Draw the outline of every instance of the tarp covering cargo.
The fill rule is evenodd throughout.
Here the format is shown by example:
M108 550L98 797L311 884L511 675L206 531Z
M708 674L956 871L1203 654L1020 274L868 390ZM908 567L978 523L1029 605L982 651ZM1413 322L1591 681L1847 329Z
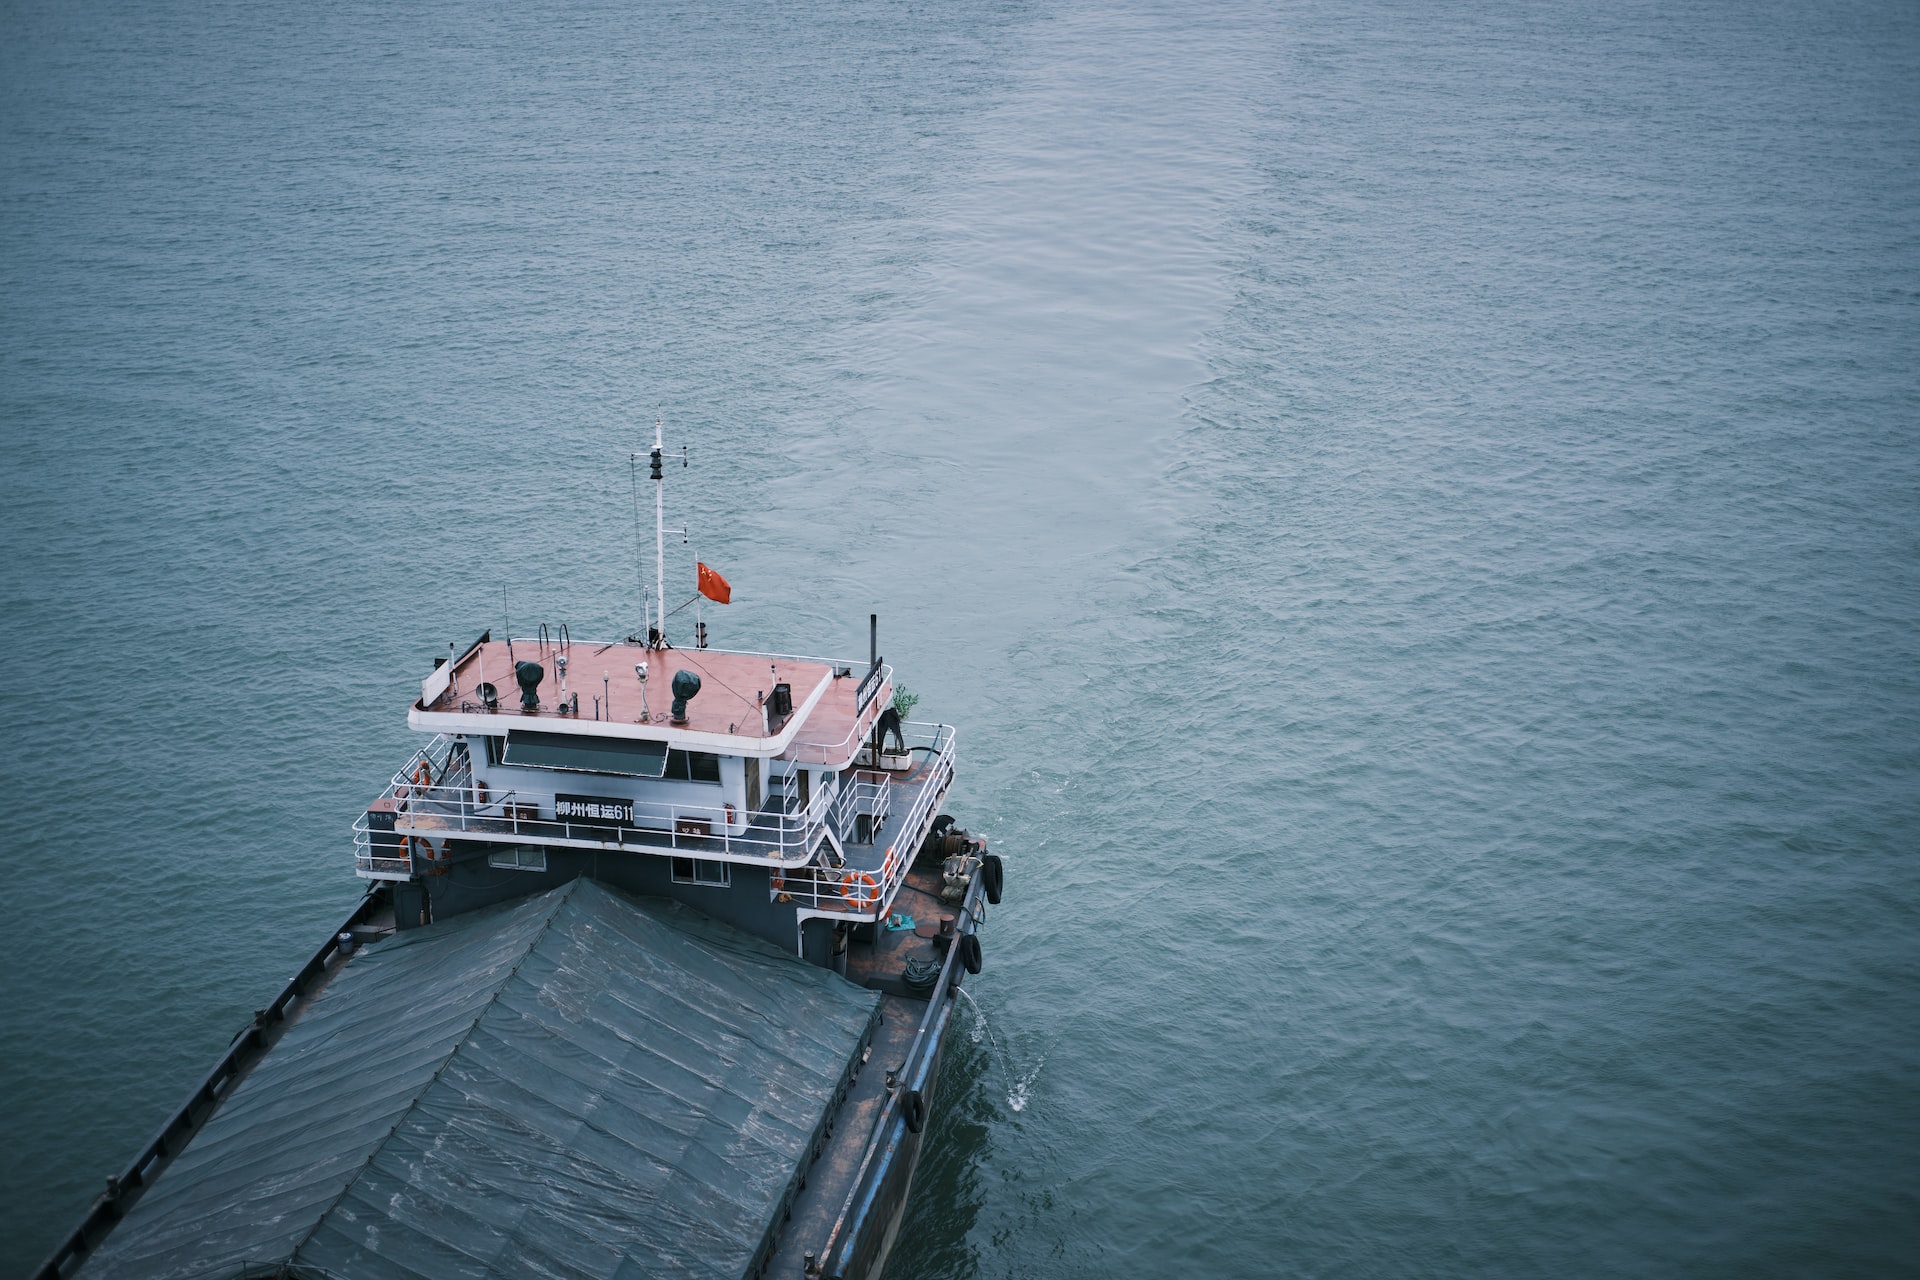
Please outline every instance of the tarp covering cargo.
M380 1280L385 1277L741 1277L759 1262L840 1084L876 1015L878 995L669 902L638 902L584 879L539 896L394 936L367 949L337 975L86 1263L82 1277L234 1277L248 1270Z

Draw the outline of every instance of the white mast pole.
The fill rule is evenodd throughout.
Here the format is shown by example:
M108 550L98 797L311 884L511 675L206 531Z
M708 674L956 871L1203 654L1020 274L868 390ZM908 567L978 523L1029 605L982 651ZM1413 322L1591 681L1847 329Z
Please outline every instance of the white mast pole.
M664 485L662 419L658 414L656 420L656 437L651 458L652 477L656 486L656 591L659 641L664 646L666 638L665 626L666 618L664 584Z

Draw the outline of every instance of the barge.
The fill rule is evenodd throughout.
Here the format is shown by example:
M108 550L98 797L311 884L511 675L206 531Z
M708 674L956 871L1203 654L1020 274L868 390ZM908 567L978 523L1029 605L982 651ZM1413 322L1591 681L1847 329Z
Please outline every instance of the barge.
M983 966L979 930L1003 886L1001 861L941 810L955 776L955 728L911 720L870 618L866 662L709 648L700 622L691 648L675 648L664 603L652 603L643 632L608 642L574 641L565 627L477 641L436 660L406 718L425 739L354 824L354 871L368 886L362 902L235 1040L170 1121L121 1172L36 1275L42 1278L366 1277L879 1277L899 1229L934 1105L960 984ZM724 602L731 588L702 564L695 583L704 598ZM660 549L662 450L657 427L651 463Z

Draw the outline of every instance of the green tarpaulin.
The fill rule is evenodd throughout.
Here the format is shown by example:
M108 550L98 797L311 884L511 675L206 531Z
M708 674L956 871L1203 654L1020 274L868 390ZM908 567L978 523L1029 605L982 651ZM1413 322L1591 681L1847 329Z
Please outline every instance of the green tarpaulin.
M81 1277L212 1278L288 1264L295 1273L381 1280L388 1277L742 1277L754 1263L787 1201L836 1091L875 1016L879 997L753 938L666 902L633 900L585 879L536 897L395 936L362 952L314 1001L85 1264Z

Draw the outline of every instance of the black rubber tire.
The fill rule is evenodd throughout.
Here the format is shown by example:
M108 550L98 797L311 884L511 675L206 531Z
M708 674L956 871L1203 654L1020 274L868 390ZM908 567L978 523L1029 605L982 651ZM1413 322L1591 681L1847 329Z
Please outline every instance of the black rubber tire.
M997 854L985 854L982 859L982 875L984 893L988 904L997 905L1001 902L1004 874L1002 861Z
M900 1092L900 1108L903 1119L909 1131L916 1134L922 1131L925 1121L925 1103L919 1091L908 1089Z
M960 936L958 944L960 961L969 974L978 975L981 971L983 958L981 945L977 934L965 933Z

